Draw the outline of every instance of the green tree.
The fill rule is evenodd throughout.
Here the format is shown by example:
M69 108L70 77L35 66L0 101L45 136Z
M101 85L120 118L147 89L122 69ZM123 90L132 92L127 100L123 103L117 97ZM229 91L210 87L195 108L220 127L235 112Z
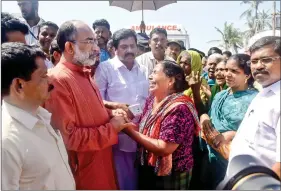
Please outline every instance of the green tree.
M240 18L242 18L247 17L245 18L252 17L254 14L254 18L257 19L258 19L258 10L259 6L263 1L260 0L252 1L245 0L244 2L243 0L241 4L249 4L250 6L250 8L245 11L241 14Z
M257 26L256 31L258 32L263 31L267 29L272 29L272 16L269 12L269 10L267 11L262 10L264 11L258 13Z
M245 44L248 44L249 39L253 36L255 35L256 31L256 19L253 17L248 17L247 20L248 21L244 24L246 24L248 28L247 30L243 32L243 36L245 41Z
M242 33L238 29L233 26L233 23L229 24L226 22L224 23L224 27L222 30L216 27L215 28L221 35L222 39L220 40L213 40L208 42L216 42L221 43L218 45L226 50L232 49L236 52L234 53L238 53L238 48L244 47L243 46L243 37Z

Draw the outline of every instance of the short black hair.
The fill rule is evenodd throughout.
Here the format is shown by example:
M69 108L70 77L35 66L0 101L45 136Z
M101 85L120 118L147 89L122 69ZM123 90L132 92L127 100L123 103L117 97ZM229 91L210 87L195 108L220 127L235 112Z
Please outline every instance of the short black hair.
M50 58L52 63L56 62L55 61L53 55L54 52L56 51L61 54L62 52L59 47L57 43L57 40L53 40L50 46L50 51L49 49L50 54Z
M199 53L199 54L201 58L201 61L204 56L205 58L205 53L197 49L193 48L190 48L187 50L191 50L196 52Z
M13 16L8 13L4 13L6 12L2 13L1 14L1 44L7 42L8 42L7 36L6 34L10 32L18 31L24 34L25 35L29 33L29 30L27 25L22 22L18 19L13 17Z
M254 83L254 79L251 73L251 69L248 63L250 60L250 56L246 54L234 54L236 55L232 55L229 59L230 60L232 59L238 62L238 67L243 70L245 74L250 76L250 77L247 82L249 87L251 87L252 88Z
M59 29L58 25L53 22L49 21L48 21L41 23L39 26L38 34L39 33L40 33L41 28L45 26L52 27L57 30Z
M110 25L108 21L104 19L98 19L100 20L95 20L92 26L95 31L96 27L100 26L104 26L105 27L109 30L110 30Z
M135 41L137 45L137 36L134 30L128 29L122 29L118 30L114 33L112 37L113 41L113 45L117 50L120 40L126 39L130 37L132 37L136 40Z
M211 47L208 52L208 56L213 55L211 54L217 53L222 55L222 50L217 47Z
M224 54L228 56L229 57L233 56L231 55L233 54L229 51L225 51L221 54Z
M256 51L264 47L265 46L272 45L274 48L275 53L277 53L280 57L281 53L281 46L280 44L281 40L280 36L265 36L267 37L263 37L257 41L251 46L249 50L251 54Z
M14 78L19 78L23 79L27 81L31 80L31 75L37 68L36 62L36 58L41 57L42 59L46 59L45 55L41 50L36 47L17 42L9 42L7 43L3 43L1 46L1 69L2 73L1 78L2 83L1 90L1 96L5 96L9 95L10 91L10 87Z
M35 8L38 12L39 2L38 0L29 0L31 3L33 8ZM20 2L22 0L17 0L17 2Z
M188 88L188 84L185 79L185 76L184 71L176 62L169 60L165 60L160 62L161 66L162 64L163 70L163 71L167 77L173 77L175 78L174 89L176 93L179 93L184 91Z
M75 40L75 36L77 35L77 30L74 24L75 21L67 21L61 25L57 33L57 35L56 37L59 48L63 53L65 49L65 43L69 41L70 42L74 40Z
M152 38L152 35L157 33L160 34L164 34L166 37L167 39L167 33L166 29L162 28L154 28L150 33L150 38Z

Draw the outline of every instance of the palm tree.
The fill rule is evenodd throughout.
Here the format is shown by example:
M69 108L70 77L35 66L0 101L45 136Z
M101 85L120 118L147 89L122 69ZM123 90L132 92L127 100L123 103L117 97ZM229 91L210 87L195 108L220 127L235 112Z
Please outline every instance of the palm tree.
M213 40L208 42L219 42L221 47L222 47L226 50L228 50L231 48L236 52L234 53L238 53L238 48L241 48L243 45L243 41L242 34L238 29L233 26L233 23L229 24L226 22L225 21L223 30L220 29L216 27L214 28L221 34L222 38L221 40Z
M254 17L248 17L247 20L246 24L248 28L247 30L243 32L244 39L246 44L248 44L249 39L257 33L263 31L267 29L272 29L272 23L271 25L272 16L268 12L270 11L266 11L262 10L264 11L258 13L258 17L257 21Z
M240 18L242 18L246 17L246 18L250 17L254 15L254 18L257 19L258 19L258 11L259 5L264 1L259 0L253 1L244 0L243 2L242 0L242 4L250 4L250 8L246 10L246 11L241 14Z
M253 36L255 35L256 31L256 21L254 17L249 17L248 16L247 21L245 24L249 27L248 28L247 30L243 32L243 35L245 39L243 40L245 40L245 44L248 44L249 39Z
M259 11L258 17L257 24L256 28L257 32L263 31L267 29L272 29L272 17L270 13L269 14L269 10L267 11L262 10L264 11L260 12Z

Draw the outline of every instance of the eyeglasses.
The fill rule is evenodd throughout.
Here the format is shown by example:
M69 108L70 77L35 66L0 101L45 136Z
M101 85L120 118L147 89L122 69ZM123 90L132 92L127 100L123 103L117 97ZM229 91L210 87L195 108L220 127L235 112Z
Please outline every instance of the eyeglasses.
M79 41L73 40L69 42L77 43L77 42L86 44L90 45L88 44L97 45L98 44L98 40L94 39L96 40L92 40L88 39L90 40L85 40Z
M280 56L276 56L278 57L266 57L258 59L254 59L247 62L249 66L250 65L255 65L259 63L257 62L261 62L264 66L265 65L269 64L278 59L281 58Z

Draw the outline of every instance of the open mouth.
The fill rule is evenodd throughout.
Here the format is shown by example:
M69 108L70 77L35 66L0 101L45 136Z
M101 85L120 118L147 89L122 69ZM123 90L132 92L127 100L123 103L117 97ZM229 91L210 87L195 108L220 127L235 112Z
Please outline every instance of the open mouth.
M156 85L156 83L155 82L150 80L149 82L149 86L152 87Z
M208 72L210 73L214 73L214 70L213 69L209 69Z
M216 80L223 81L221 80L225 80L225 78L223 77L216 77Z

